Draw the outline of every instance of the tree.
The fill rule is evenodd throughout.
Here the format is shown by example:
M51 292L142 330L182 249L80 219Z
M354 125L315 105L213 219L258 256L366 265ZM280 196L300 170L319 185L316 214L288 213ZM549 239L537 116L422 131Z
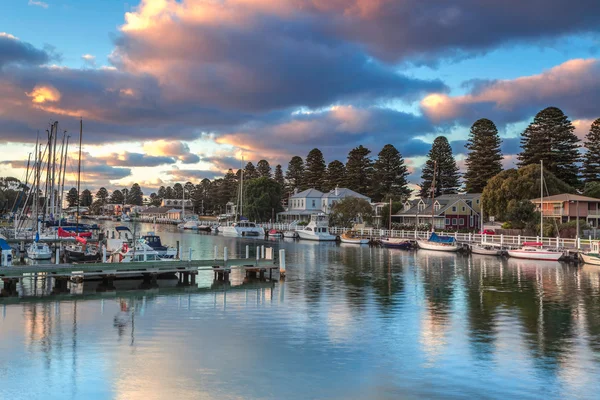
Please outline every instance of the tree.
M584 144L586 150L587 150L583 158L583 168L582 177L586 184L593 182L600 182L600 117L592 123L589 133L586 136L586 140Z
M259 177L258 173L255 167L252 162L248 162L245 167L244 170L244 180L250 180Z
M211 181L205 177L198 185L196 185L193 196L193 204L196 210L202 215L206 215L207 212L210 213L212 212L212 200L209 196L209 192L211 184Z
M256 170L257 170L258 177L264 177L271 178L271 168L268 162L269 161L263 160L258 161Z
M507 215L509 202L512 200L518 201L535 199L540 197L540 166L534 164L522 168L505 170L491 179L483 190L482 199L482 203L485 214L489 216L494 216L497 220L504 221ZM547 189L545 195L554 195L562 193L575 193L575 189L559 179L552 173L544 171L544 181Z
M372 180L373 176L373 163L369 156L371 151L361 145L350 151L348 157L346 165L346 187L363 195L371 195L371 191L373 184Z
M304 170L305 170L304 163L302 158L298 156L294 156L289 162L285 177L290 190L298 189L300 192L303 188Z
M82 191L80 198L80 206L85 207L89 207L92 205L93 199L90 189L86 189Z
M186 182L185 186L184 184L185 199L190 199L193 197L193 193L195 189L195 186L190 182Z
M68 206L69 207L74 207L78 205L79 199L78 193L76 188L72 187L68 192L66 198Z
M600 198L600 182L596 181L586 182L584 189L583 195L586 196L596 198Z
M109 202L109 203L114 204L123 204L124 202L124 198L123 194L120 190L116 189L118 190L114 190L110 197Z
M502 161L503 157L500 148L501 140L496 126L491 120L483 118L476 121L471 128L469 138L465 146L469 152L468 153L465 162L467 170L464 176L465 182L465 186L467 193L481 193L489 180L502 171Z
M434 141L431 149L428 155L428 159L425 164L422 171L422 181L420 193L420 197L429 197L431 194L431 188L434 175L434 168L436 171L434 197L445 194L452 194L456 193L460 185L459 178L459 170L454 159L449 142L445 136L439 136ZM437 161L437 168L433 167Z
M384 228L389 228L389 203L382 207L381 212L381 227ZM392 215L396 214L397 213L403 209L404 205L405 204L401 201L393 201L392 204Z
M336 203L332 208L330 218L330 225L340 227L351 228L356 223L369 223L372 221L373 213L373 209L370 203L363 199L352 197L347 197Z
M236 179L235 175L232 169L230 168L224 177L222 183L220 187L219 195L217 200L219 204L225 207L226 203L237 198L237 193L239 186Z
M528 200L519 200L513 199L509 201L506 212L506 220L511 223L512 228L519 229L535 229L535 227L540 218L539 214L536 210L536 206Z
M109 194L106 188L102 187L97 191L97 192L95 196L96 199L99 200L101 205L105 205L107 203L109 196Z
M175 193L172 187L168 186L165 190L165 194L163 198L164 199L174 199L175 197Z
M274 178L273 178L281 187L283 191L283 189L285 185L285 181L282 169L282 165L278 164L275 169Z
M385 198L402 199L408 198L412 192L407 185L407 181L408 171L402 156L396 148L390 144L386 144L379 153L377 159L374 164L374 177L375 189L373 193L374 201L380 201Z
M123 196L123 205L129 202L130 201L129 194L130 193L129 189L125 188L124 187L121 191L121 192Z
M314 148L308 154L305 161L304 180L304 186L308 188L313 188L323 192L324 190L326 175L326 166L324 157L320 149Z
M183 185L180 183L175 183L173 186L173 194L175 199L183 199Z
M273 219L277 213L283 210L281 204L282 194L282 190L279 184L272 180L266 177L260 177L249 182L246 188L246 192L244 209L244 213L250 220L261 221L268 221Z
M342 162L338 160L334 160L328 164L327 168L326 177L326 186L325 190L329 191L338 187L343 187L346 181L346 166Z
M165 186L160 186L160 187L157 194L159 198L163 199L166 198L166 190Z
M136 205L140 206L143 205L143 193L138 183L134 183L129 191L127 199L128 204Z
M575 128L561 110L555 107L548 107L538 113L522 135L521 142L522 151L518 156L520 167L539 163L543 161L545 169L552 173L559 179L576 188L579 184L577 163L580 159L579 150L579 140L574 133Z
M101 214L102 212L102 201L99 199L97 199L91 204L90 209L91 213L97 215Z
M157 193L151 193L149 197L150 197L150 205L155 207L159 207L161 205L161 201L162 201L160 197L158 197Z

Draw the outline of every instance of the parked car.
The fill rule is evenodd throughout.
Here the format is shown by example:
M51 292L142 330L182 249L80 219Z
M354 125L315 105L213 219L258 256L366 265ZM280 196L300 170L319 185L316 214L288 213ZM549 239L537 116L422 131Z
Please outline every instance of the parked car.
M484 230L480 232L480 234L489 235L494 235L496 234L494 230L486 229L484 229Z

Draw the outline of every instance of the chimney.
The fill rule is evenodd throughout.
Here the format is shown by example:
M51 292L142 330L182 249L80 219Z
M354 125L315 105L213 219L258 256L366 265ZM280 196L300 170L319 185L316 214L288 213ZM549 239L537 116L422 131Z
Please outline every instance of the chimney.
M338 188L336 185L335 190L335 195L338 196L339 195Z
M294 194L297 194L298 192L298 188L294 188Z

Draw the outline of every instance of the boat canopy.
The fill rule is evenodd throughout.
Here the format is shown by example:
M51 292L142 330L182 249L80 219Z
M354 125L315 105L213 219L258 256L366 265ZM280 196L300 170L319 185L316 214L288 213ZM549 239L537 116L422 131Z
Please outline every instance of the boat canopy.
M434 232L432 232L430 238L429 236L429 240L430 242L443 243L452 243L456 242L454 237L446 236L440 236L438 235Z
M11 246L9 245L5 239L0 238L0 250L5 251L9 251L11 250Z

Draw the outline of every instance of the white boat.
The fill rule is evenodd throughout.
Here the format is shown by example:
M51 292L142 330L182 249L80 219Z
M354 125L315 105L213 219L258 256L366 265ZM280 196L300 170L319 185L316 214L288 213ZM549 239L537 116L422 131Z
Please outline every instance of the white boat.
M300 239L310 240L317 241L334 241L338 238L336 236L329 233L329 226L328 217L323 214L315 214L311 216L311 220L309 224L302 229L296 231Z
M524 242L520 248L512 249L507 250L509 257L524 259L538 260L557 261L563 256L563 252L558 250L544 249L542 242Z
M52 251L47 243L33 242L27 249L27 257L31 260L46 260L51 259L52 255Z
M482 244L475 244L471 246L471 252L474 254L482 255L501 256L503 252L503 247L492 244L480 243Z
M538 260L558 261L563 256L563 252L555 249L543 249L543 212L540 212L540 231L542 240L539 242L524 242L520 248L512 249L508 249L508 256L516 258ZM540 200L540 209L543 209L544 183L544 176L543 161L540 161L540 189L541 193Z
M383 247L390 248L406 249L405 250L412 248L411 242L405 239L401 238L381 238L380 243Z
M428 240L417 240L418 247L422 249L449 252L454 252L458 251L458 246L456 243L455 238L447 236L439 236L434 232L432 232Z
M343 233L340 237L341 243L358 244L369 244L369 239L365 238L361 238L355 231L350 231Z
M255 223L246 221L242 221L226 226L219 227L219 232L224 235L231 236L261 236L261 237L265 235L264 229L256 225Z
M592 241L591 244L591 250L588 252L584 252L580 253L581 258L584 263L587 264L596 265L600 265L600 241Z
M127 214L123 213L121 216L121 222L131 222L131 218Z
M283 233L283 237L286 238L297 238L298 236L297 232L295 231L284 231Z
M135 246L129 247L128 243L123 243L122 247L118 250L110 254L110 258L111 262L138 262L161 261L172 261L176 258L169 258L161 257L159 253L146 243L145 239L140 239L135 242Z

